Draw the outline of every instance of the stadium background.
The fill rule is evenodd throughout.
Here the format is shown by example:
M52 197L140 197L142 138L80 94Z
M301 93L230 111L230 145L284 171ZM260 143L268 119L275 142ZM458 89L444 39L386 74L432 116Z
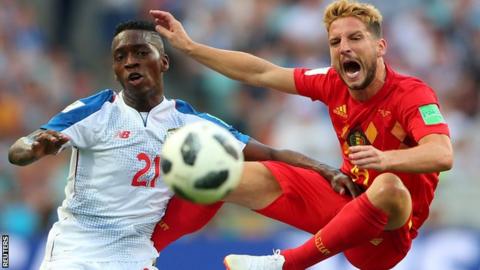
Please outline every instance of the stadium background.
M194 39L217 47L247 51L286 66L320 67L329 65L328 49L322 22L323 7L330 1L302 0L189 0L82 0L1 0L0 7L0 231L10 235L10 269L37 269L42 256L46 233L56 218L55 210L62 200L69 153L47 158L29 167L17 168L8 164L7 151L16 138L31 132L68 104L103 88L118 87L110 70L110 42L115 24L126 19L145 17L151 7L170 11L183 21L187 30ZM480 0L419 0L385 1L370 1L377 5L384 15L385 36L389 42L387 61L399 71L420 77L435 88L442 104L442 109L450 126L455 150L455 168L442 175L429 220L408 257L395 269L444 270L480 270L480 176L478 169L480 162ZM202 67L167 47L171 60L171 69L166 76L166 94L171 97L186 99L200 109L216 115L263 142L300 151L333 165L339 165L338 147L324 107L305 99L275 93L238 84ZM160 269L222 269L221 261L224 255L233 252L265 254L276 248L294 246L307 235L239 208L230 206L224 208L214 221L200 234L179 241L165 251L159 258ZM315 269L351 269L340 256L319 265Z

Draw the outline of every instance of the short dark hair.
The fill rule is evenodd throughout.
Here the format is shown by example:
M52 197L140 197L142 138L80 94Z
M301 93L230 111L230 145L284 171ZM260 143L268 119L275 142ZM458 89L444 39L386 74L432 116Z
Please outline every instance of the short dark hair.
M161 36L155 29L155 24L149 21L139 20L130 20L118 24L115 29L114 36L115 37L120 33L126 30L134 30L147 31L149 32L157 38L158 38L158 48L161 53L164 53L164 44L163 40Z
M120 33L126 30L141 30L150 31L154 34L160 35L155 29L155 24L149 21L137 20L130 20L118 24L115 29L114 36L115 37L116 36Z

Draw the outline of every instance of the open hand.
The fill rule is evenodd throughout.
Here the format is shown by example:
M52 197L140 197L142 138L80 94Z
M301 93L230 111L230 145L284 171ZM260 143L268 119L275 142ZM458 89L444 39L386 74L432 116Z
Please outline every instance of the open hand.
M356 197L362 193L363 191L359 186L355 184L351 178L338 169L329 166L321 163L319 163L311 168L324 177L330 184L333 190L338 193L342 195L349 194L353 197Z
M174 18L172 14L168 12L159 10L150 10L150 14L155 18L156 27L156 31L162 36L167 39L170 44L175 48L183 51L188 53L189 46L193 43L180 22Z
M361 145L357 146L353 146L349 147L349 154L348 156L352 164L357 166L361 169L371 169L376 170L381 172L388 170L388 165L387 158L385 152L378 150L374 146L370 145Z
M356 197L362 193L363 192L360 187L353 182L351 178L343 173L339 170L338 170L330 176L328 180L329 180L333 190L338 193L342 195L346 194L348 192L352 197Z

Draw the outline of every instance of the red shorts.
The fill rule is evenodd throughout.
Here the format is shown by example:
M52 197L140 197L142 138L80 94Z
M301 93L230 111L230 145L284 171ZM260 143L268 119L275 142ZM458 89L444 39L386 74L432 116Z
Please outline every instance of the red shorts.
M267 207L257 211L258 213L314 234L326 225L352 198L348 196L339 194L334 191L327 180L317 173L313 171L292 166L279 162L268 161L262 163L270 170L282 188L282 195ZM404 258L411 246L412 238L410 227L411 222L407 222L403 227L393 231L385 231L378 237L365 244L349 249L344 252L348 260L358 268L371 270L391 268Z

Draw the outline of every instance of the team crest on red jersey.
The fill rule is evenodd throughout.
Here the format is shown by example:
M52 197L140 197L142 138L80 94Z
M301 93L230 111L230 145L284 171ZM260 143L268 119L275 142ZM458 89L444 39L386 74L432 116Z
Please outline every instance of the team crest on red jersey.
M356 128L351 130L347 137L347 142L349 146L364 145L370 145L370 143L365 134L360 128Z

